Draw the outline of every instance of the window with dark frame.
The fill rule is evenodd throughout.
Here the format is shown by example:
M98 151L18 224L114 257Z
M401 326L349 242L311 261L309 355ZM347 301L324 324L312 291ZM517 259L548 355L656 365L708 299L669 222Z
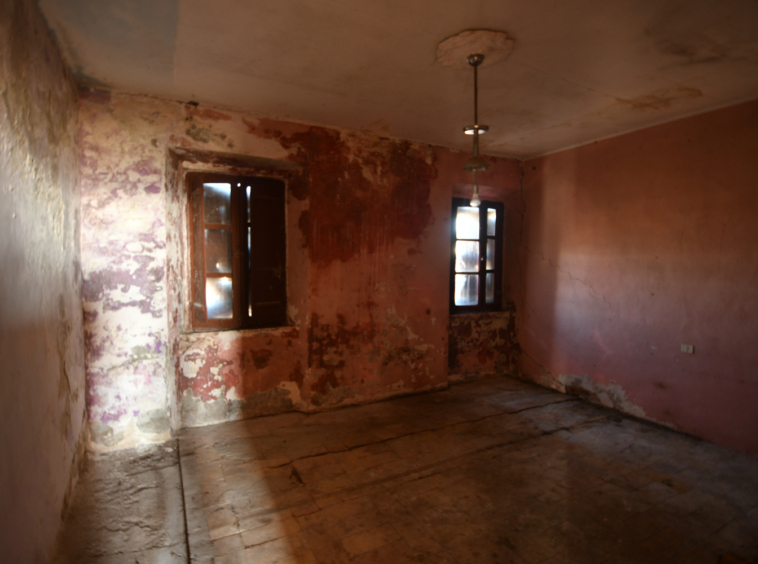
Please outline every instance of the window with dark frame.
M482 201L479 207L471 207L468 199L454 198L452 212L452 234L450 288L450 313L468 313L500 310L502 299L502 268L503 204L498 202Z
M189 173L187 177L191 236L192 304L192 324L195 329L235 329L280 326L286 325L286 289L285 186L283 181L273 178L196 173Z

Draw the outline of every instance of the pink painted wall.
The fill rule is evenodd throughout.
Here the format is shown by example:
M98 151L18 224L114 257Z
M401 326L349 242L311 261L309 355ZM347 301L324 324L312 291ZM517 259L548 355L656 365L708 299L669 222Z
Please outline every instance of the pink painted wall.
M448 385L448 291L451 204L454 186L468 181L462 166L468 155L430 146L361 134L257 118L241 113L124 94L82 93L80 116L82 147L83 261L92 448L114 448L166 437L172 428L294 409L311 410L362 402ZM188 324L187 212L182 177L187 170L253 170L260 168L279 171L287 180L287 273L290 326L282 328L195 333ZM520 162L494 158L482 182L517 192L521 174Z
M516 292L523 374L535 380L559 389L588 394L598 401L724 445L758 455L758 216L758 100L524 162L524 234L521 254L520 295ZM693 344L694 355L680 353L680 344Z
M0 311L0 535L1 561L12 563L49 562L66 501L78 474L84 446L85 420L85 382L79 258L79 166L76 139L76 90L34 0L11 0L0 2L0 196Z

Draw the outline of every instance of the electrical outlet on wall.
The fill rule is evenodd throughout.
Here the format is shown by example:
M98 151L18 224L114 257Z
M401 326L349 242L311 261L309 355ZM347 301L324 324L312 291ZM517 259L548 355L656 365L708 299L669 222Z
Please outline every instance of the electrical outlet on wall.
M682 353L690 354L694 354L694 345L688 344L681 344L681 345L680 349Z

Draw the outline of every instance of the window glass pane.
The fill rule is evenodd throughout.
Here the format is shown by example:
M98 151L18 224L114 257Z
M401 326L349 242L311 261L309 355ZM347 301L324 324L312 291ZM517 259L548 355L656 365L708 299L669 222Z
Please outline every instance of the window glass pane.
M497 210L491 209L487 209L487 236L496 236L496 230Z
M198 190L193 190L191 194L192 216L192 284L193 308L195 319L200 322L206 322L204 294L204 286L205 274L203 268L204 242L204 235L203 222L201 221L202 207L202 193Z
M456 224L456 239L479 239L479 208L473 207L457 207Z
M248 224L251 220L250 201L251 191L251 187L247 185L246 189L246 193L247 199L246 198L247 214L247 218Z
M455 266L456 272L478 272L479 252L479 241L456 241L455 250L456 255Z
M252 267L252 256L251 252L252 248L252 238L251 227L248 226L247 230L248 234L247 244L248 246L248 269L250 270ZM248 317L252 317L253 313L252 311L253 295L253 283L249 284L248 301ZM250 190L250 187L248 187L248 202L249 202ZM248 204L248 214L250 214L250 207L249 203Z
M206 272L231 273L231 261L232 253L231 236L229 230L205 229L205 252Z
M231 319L233 316L233 306L232 279L229 277L221 278L206 278L206 300L208 319Z
M458 306L466 306L477 305L478 301L479 277L478 275L463 275L455 274L455 292L454 303Z
M494 303L495 296L494 289L494 273L486 273L486 303Z
M231 191L231 183L204 183L205 223L231 225L231 211L230 207Z
M486 258L486 270L493 270L495 267L495 239L487 239Z

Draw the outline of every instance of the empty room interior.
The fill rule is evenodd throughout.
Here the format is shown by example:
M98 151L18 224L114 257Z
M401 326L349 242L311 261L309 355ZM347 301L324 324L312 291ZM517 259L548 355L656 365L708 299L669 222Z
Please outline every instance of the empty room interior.
M4 0L0 8L0 209L2 395L0 401L0 561L12 563L450 563L758 563L758 4L753 0L515 0L433 1L307 0Z

